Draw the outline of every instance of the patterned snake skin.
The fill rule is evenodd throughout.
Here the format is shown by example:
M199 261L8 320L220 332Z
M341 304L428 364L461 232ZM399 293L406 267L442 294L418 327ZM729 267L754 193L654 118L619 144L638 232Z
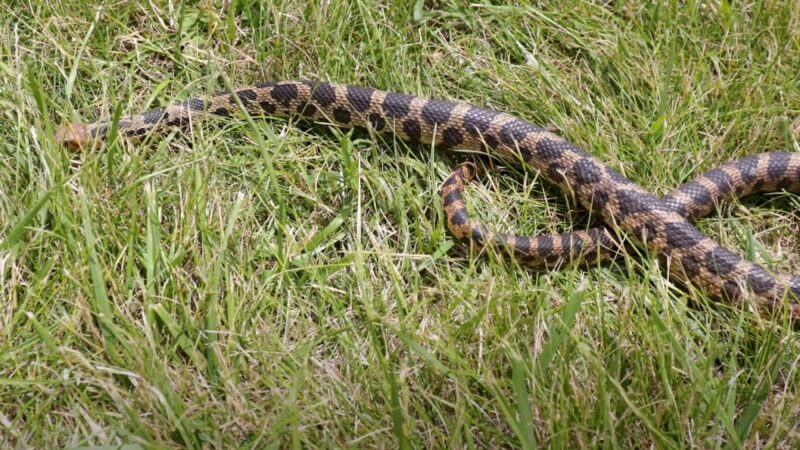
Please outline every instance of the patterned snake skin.
M534 267L551 267L576 262L584 264L609 260L621 252L617 237L606 227L556 234L540 234L528 236L494 232L484 225L470 218L463 195L463 189L477 176L477 167L469 161L457 167L445 181L440 192L444 206L449 230L458 238L470 241L479 247L493 245L510 253L524 264ZM705 216L717 205L729 200L746 196L750 194L780 191L800 192L800 172L793 169L800 167L800 153L773 152L750 156L715 168L678 188L661 199L669 207L687 219L694 219ZM792 170L779 172L769 170L771 164L788 165Z
M505 113L481 108L466 103L428 99L367 88L306 81L265 82L209 99L193 99L165 108L123 118L118 123L119 135L126 137L141 136L157 130L187 126L208 115L229 116L243 108L250 113L284 117L301 117L349 128L358 127L393 134L411 143L434 144L439 148L481 148L511 161L522 161L538 171L549 181L576 198L583 207L602 218L605 224L621 229L638 245L667 261L670 274L681 283L700 287L713 297L735 301L750 293L767 313L786 309L792 318L800 318L800 276L770 272L741 258L698 231L687 219L704 213L713 208L715 201L754 191L782 189L800 191L800 158L797 154L775 153L750 157L711 171L661 200L560 136ZM448 228L457 236L481 243L489 236L498 236L529 264L547 264L558 258L604 256L618 247L608 230L598 229L538 239L511 235L496 235L468 219L461 195L464 183L473 177L469 166L463 166L443 185L442 194L446 208ZM99 122L88 124L69 124L57 132L56 140L66 146L77 148L104 140L110 131L111 124Z

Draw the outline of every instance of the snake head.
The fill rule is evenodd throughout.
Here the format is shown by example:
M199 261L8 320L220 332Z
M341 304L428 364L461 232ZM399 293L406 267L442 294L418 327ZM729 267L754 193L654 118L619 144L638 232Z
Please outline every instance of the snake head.
M55 140L57 144L65 146L71 150L77 150L89 144L90 140L88 125L83 123L70 123L57 130L55 134Z
M456 170L459 171L461 177L465 183L471 182L477 175L478 171L478 167L473 163L468 161L460 164Z

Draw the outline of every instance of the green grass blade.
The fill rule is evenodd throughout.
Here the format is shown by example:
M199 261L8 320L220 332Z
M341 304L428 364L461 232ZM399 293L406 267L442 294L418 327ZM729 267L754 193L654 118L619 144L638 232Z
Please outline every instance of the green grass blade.
M44 193L19 221L13 225L6 235L5 239L0 244L0 251L8 250L16 245L24 234L27 228L31 225L38 214L49 202L52 190Z

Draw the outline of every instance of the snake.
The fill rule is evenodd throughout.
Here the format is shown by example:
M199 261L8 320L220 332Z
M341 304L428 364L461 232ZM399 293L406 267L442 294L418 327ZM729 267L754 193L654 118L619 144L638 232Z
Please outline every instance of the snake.
M714 298L730 302L752 298L757 308L771 315L785 311L790 319L800 318L800 276L771 271L747 260L700 232L689 220L713 209L716 202L752 192L783 189L800 192L800 154L775 152L748 157L711 170L661 199L552 130L535 125L506 112L484 108L465 102L427 98L366 87L318 81L302 80L261 82L204 98L194 98L111 121L67 123L55 133L55 142L74 150L102 143L114 133L124 138L137 138L172 129L184 129L210 116L230 117L238 113L307 120L345 128L365 129L370 133L393 135L410 144L434 146L443 150L462 148L480 149L490 156L529 166L613 230L619 230L634 245L663 260L669 276L683 285L698 287ZM440 189L448 230L456 237L482 245L492 242L502 243L527 265L546 265L558 259L608 258L619 246L607 227L554 235L532 236L496 233L469 218L462 194L465 184L475 176L470 165L461 165L445 181Z

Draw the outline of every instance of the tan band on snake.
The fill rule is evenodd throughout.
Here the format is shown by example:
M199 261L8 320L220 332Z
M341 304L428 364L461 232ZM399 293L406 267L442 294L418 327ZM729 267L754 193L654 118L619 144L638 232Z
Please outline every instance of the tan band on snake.
M768 313L785 308L793 318L800 318L800 277L781 273L771 273L728 250L698 231L686 218L714 208L713 201L744 193L760 182L764 188L798 190L800 167L796 154L775 153L751 159L732 170L718 169L686 185L665 199L659 199L589 154L556 134L505 113L482 108L461 102L434 100L362 87L303 81L285 81L264 83L207 99L194 99L172 106L122 118L117 125L120 136L130 137L175 127L184 127L209 115L230 116L242 107L252 114L286 117L302 117L343 127L357 127L383 133L391 133L411 143L434 144L440 148L482 148L492 154L514 161L521 161L540 172L545 178L576 198L583 207L600 216L607 225L621 229L637 244L667 261L670 274L682 283L701 287L711 296L732 300L751 294ZM613 243L606 242L607 233L601 232L571 233L566 237L537 242L537 252L551 259L591 254L591 246L616 248ZM59 130L56 137L59 142L74 148L93 144L107 137L112 124L100 122L88 124L70 124ZM462 227L468 217L448 194L461 191L457 180L445 185L443 192L450 230L457 236L481 240L481 234ZM538 263L529 238L516 237L511 244L530 263Z

